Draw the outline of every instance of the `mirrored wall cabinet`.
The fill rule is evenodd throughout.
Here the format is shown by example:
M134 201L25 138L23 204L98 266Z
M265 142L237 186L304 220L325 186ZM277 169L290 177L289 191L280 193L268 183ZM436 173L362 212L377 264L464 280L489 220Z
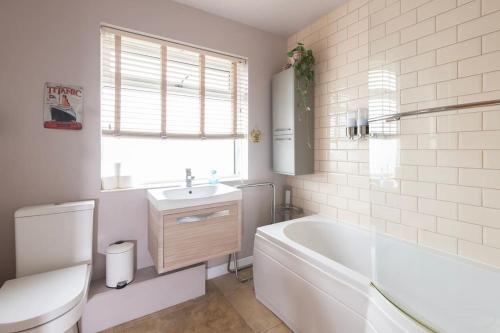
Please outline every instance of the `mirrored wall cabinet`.
M292 67L273 76L272 83L272 112L273 134L273 172L286 175L301 175L314 173L314 99L312 87L308 90L306 102L310 110L306 110L304 99L298 88L298 81Z

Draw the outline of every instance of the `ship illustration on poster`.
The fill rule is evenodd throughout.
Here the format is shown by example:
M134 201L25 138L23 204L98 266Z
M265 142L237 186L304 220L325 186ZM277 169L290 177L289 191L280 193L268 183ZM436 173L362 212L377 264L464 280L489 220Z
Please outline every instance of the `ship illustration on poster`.
M44 128L78 130L82 129L83 107L83 88L79 86L59 84L57 83L45 83L45 90L44 113Z

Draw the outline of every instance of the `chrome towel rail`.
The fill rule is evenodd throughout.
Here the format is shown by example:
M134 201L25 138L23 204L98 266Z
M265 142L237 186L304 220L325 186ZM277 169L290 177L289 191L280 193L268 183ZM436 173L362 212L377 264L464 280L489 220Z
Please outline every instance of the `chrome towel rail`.
M441 112L454 110L467 109L479 107L491 106L496 105L500 105L500 98L495 100L485 101L468 103L452 105L430 108L425 109L406 112L383 116L375 117L368 120L370 122L374 122L383 121L390 122L399 120L404 117Z
M276 188L274 183L270 182L263 182L263 183L243 184L236 186L238 188L246 188L259 187L263 187L267 186L271 187L273 192L271 193L273 194L272 199L272 208L271 206L272 221L273 225L276 222L275 217L275 208L276 192Z
M241 267L238 266L238 261L237 252L235 252L228 255L227 271L234 274L239 282L243 283L253 279L253 275L246 278L240 278L238 274L239 271L245 269L249 268L253 266L253 264L246 265ZM270 182L262 182L264 183L242 184L235 187L239 188L243 188L266 187L272 187L272 205L271 210L272 218L271 222L273 225L276 221L276 215L275 211L276 203L275 205L276 195L276 188L274 183ZM230 266L232 259L234 263L234 269L231 269Z

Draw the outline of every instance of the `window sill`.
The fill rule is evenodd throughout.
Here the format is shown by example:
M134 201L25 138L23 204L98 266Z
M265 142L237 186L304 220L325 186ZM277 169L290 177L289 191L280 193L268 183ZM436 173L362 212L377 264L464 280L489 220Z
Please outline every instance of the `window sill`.
M102 193L109 193L131 191L144 190L160 188L168 188L181 187L185 186L185 182L181 181L177 181L175 182L171 182L155 183L135 185L135 186L128 188L118 188L106 190L102 189L99 191ZM227 177L219 180L219 182L228 185L234 185L235 183L239 183L249 180L237 177ZM204 185L209 184L208 179L201 179L196 181L192 181L194 186L200 185Z

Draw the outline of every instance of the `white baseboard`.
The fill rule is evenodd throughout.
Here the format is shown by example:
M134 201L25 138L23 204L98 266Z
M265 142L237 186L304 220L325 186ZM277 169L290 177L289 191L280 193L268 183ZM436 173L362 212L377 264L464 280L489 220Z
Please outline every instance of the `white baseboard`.
M227 270L227 263L225 263L220 265L207 268L206 270L207 280L215 278L223 275L228 273ZM253 256L249 256L244 258L238 259L238 266L245 266L253 263ZM234 265L232 261L230 266L231 267L229 268L234 269Z

